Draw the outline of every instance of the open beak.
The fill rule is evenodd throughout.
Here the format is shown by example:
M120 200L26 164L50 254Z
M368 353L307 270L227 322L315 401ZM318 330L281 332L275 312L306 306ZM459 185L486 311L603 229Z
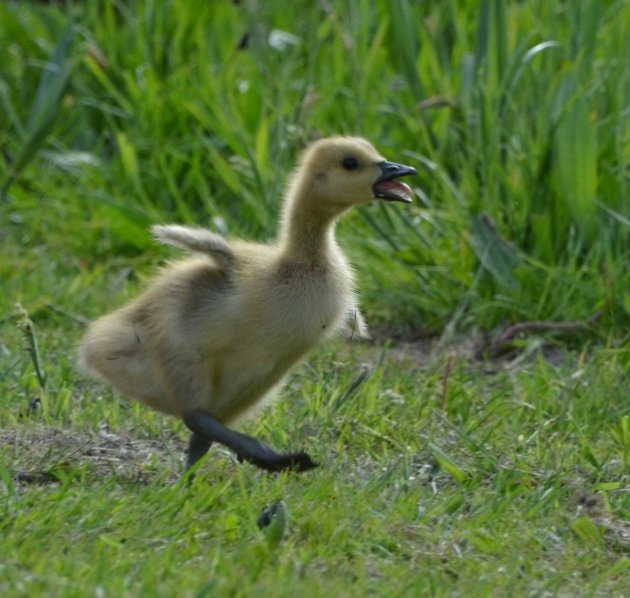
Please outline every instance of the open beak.
M375 197L391 201L400 201L406 203L411 203L413 195L412 189L406 184L396 180L400 177L417 173L415 168L387 161L377 163L382 173L373 185L372 189Z

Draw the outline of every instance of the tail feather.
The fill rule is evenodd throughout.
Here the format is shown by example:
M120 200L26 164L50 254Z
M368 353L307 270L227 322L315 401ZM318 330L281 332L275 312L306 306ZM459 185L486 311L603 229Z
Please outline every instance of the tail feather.
M231 269L234 264L235 256L232 249L223 237L206 229L188 227L180 225L155 225L151 229L157 241L161 243L174 246L192 253L199 253L212 256L224 269Z

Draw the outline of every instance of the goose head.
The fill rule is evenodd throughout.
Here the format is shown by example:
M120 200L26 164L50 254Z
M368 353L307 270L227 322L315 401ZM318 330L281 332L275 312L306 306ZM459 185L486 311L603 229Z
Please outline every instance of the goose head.
M333 217L356 205L360 205L377 199L410 203L413 193L410 187L397 179L403 176L416 174L416 170L412 167L387 161L367 140L357 137L333 137L320 140L311 145L305 152L293 178L289 193L292 198L292 209L306 208Z

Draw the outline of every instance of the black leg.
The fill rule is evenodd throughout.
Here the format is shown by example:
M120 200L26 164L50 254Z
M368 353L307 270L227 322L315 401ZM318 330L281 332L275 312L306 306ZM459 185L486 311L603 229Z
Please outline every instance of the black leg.
M208 444L214 441L221 443L235 452L239 460L245 460L265 470L275 472L290 469L297 471L305 471L318 466L306 452L290 453L279 453L251 436L240 433L225 427L208 413L201 409L196 409L184 415L183 420L186 425L193 433L191 440L191 447L197 436L203 437ZM189 460L191 451L189 446Z
M201 458L207 453L212 443L213 442L204 436L195 432L193 432L190 439L188 447L186 463L186 470L188 470Z

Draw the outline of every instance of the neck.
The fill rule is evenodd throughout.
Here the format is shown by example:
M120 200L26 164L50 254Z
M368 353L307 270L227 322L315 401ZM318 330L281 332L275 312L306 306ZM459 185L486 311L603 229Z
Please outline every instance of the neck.
M294 197L289 196L286 201L279 236L279 242L285 255L292 260L308 262L314 265L326 263L330 259L331 253L335 246L334 230L339 214L332 211L327 211L312 207L312 203L305 201L296 202Z

